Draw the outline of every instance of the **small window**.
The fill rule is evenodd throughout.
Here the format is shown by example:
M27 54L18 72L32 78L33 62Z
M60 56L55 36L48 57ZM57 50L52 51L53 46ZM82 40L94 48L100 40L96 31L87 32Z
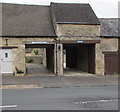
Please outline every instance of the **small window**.
M5 53L5 58L8 58L8 53Z

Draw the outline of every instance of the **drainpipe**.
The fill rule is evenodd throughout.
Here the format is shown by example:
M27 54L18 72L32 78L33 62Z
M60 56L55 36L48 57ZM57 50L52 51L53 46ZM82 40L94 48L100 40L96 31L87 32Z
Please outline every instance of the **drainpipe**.
M58 56L57 53L57 40L58 39L54 38L56 47L56 74L55 74L57 77L58 73L58 67L57 56Z

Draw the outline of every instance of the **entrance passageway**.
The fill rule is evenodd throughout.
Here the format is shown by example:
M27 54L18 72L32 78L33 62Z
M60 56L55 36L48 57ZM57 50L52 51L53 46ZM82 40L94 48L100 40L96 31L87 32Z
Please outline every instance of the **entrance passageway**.
M31 60L32 61L31 63L27 62L26 61L26 65L27 75L34 75L45 76L54 75L54 44L27 44L26 47L26 59L27 61ZM29 54L27 51L29 51L30 50Z
M64 58L64 74L66 70L67 72L69 71L73 72L73 70L75 74L75 72L80 73L80 72L84 73L82 72L90 73L94 74L95 72L95 44L64 44L64 54L63 52Z

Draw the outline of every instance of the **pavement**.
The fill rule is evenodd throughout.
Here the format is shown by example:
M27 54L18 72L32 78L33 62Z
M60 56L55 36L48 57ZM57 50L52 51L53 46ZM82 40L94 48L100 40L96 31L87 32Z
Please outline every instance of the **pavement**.
M5 89L20 88L52 88L69 87L75 87L88 86L86 87L93 86L103 86L118 85L118 75L111 75L105 76L94 74L87 73L72 69L73 70L65 70L63 76L56 76L52 73L47 70L46 69L46 68L40 65L34 64L27 64L27 69L28 75L24 76L20 76L6 75L2 75L1 79L2 79L1 85L2 84L1 88Z
M90 76L10 76L6 75L2 77L2 84L1 88L5 89L20 88L52 88L69 87L82 87L86 86L88 87L95 86L103 86L118 85L118 77L117 75L107 76L94 76L96 75Z

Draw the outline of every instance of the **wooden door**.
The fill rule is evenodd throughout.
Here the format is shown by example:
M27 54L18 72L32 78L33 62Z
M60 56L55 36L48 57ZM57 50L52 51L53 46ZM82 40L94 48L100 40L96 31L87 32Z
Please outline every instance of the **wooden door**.
M118 74L118 53L106 53L105 56L105 74L116 74L114 73Z

